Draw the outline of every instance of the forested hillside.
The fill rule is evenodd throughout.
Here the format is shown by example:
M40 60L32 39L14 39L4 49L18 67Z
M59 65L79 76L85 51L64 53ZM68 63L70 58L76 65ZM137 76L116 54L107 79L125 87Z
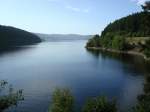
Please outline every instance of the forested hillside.
M87 44L87 48L98 47L104 48L107 49L112 49L124 51L132 51L141 53L147 56L148 57L150 57L150 2L146 2L144 6L142 6L143 10L144 10L143 12L135 13L117 20L112 23L109 24L102 32L101 37L100 35L96 35L91 39L89 40Z
M102 36L103 37L111 34L115 35L119 35L127 37L145 37L150 36L150 13L148 12L139 12L141 13L136 13L120 19L115 21L116 22L111 23L106 27L102 33L101 37Z
M41 42L41 39L37 36L29 32L19 29L13 27L5 26L1 26L0 24L0 48L5 48L13 46L26 45L32 44L35 43Z

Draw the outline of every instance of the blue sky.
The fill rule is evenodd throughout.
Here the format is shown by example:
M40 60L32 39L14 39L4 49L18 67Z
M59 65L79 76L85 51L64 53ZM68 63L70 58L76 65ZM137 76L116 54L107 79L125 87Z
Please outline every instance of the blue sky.
M56 33L63 34L96 34L101 33L101 32L106 25L115 20L122 17L135 12L141 11L140 3L141 4L146 0L0 0L0 24L3 25L7 25L12 26L33 32L45 33L50 34Z

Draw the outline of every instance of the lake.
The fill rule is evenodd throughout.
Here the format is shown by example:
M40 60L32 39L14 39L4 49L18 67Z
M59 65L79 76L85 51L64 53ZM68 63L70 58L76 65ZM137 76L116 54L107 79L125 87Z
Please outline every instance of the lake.
M115 98L117 99L118 105L121 110L126 110L134 105L137 101L137 96L141 94L143 91L144 75L150 73L150 63L146 62L139 56L125 55L118 54L99 51L89 51L84 48L86 41L80 41L56 42L44 42L37 45L27 46L22 47L19 49L0 53L0 79L5 80L12 84L15 89L23 89L25 100L20 102L17 107L12 107L5 112L46 112L50 104L51 100L51 95L55 88L69 88L72 92L76 99L76 108L81 108L81 105L85 102L87 98L102 95L107 95L110 99Z

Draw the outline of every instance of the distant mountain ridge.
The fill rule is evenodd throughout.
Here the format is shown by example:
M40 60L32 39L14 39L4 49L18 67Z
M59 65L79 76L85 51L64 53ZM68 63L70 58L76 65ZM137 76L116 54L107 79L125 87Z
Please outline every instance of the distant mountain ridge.
M69 40L67 41L72 40L87 40L91 38L93 36L91 35L86 35L72 34L46 34L36 33L36 35L40 37L43 41L65 41Z
M27 45L28 45L41 42L41 39L36 35L32 33L28 32L24 30L19 29L14 27L8 26L4 26L0 25L0 48L6 48L14 46Z

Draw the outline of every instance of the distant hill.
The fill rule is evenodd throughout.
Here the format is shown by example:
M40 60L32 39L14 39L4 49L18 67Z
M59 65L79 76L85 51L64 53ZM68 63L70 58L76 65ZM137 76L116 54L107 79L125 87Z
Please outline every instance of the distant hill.
M36 43L41 42L41 39L36 35L32 33L16 28L8 26L4 26L0 25L0 48L6 48L14 46L27 45L33 44Z
M63 41L76 40L87 40L91 38L93 36L91 35L84 35L70 34L43 34L37 33L36 35L40 37L43 41Z

